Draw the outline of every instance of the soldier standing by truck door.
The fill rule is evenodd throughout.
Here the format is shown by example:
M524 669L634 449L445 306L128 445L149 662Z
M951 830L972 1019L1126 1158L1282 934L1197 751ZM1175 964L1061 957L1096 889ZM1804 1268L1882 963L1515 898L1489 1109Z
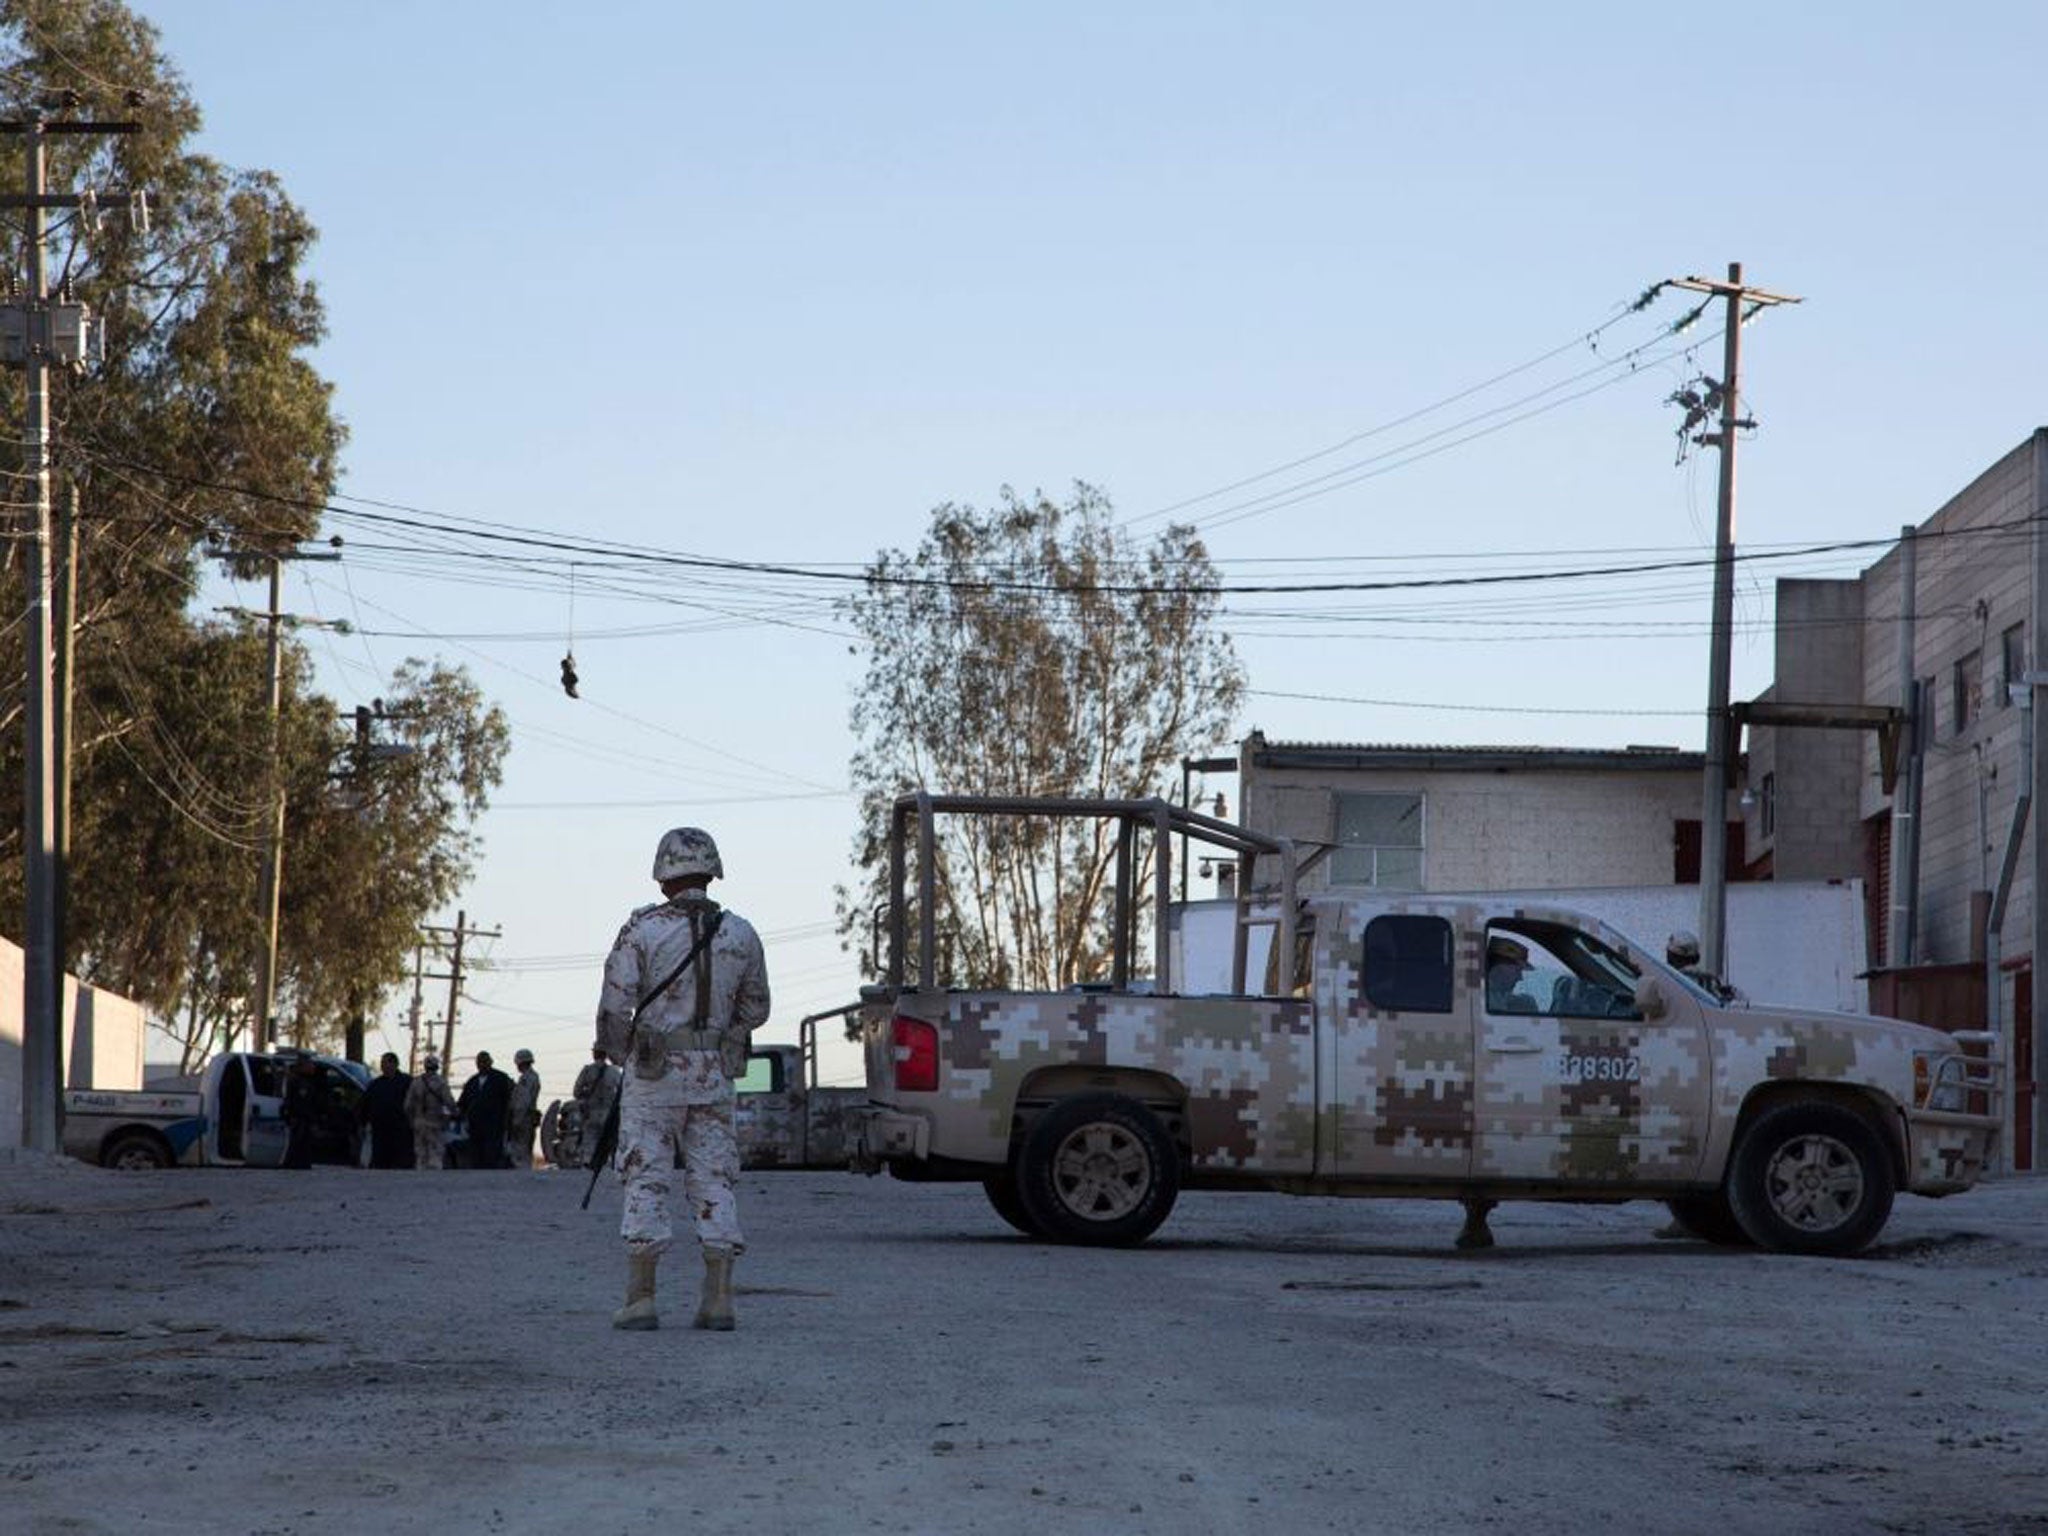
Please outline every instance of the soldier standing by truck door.
M618 1149L625 1195L621 1229L629 1259L625 1304L612 1321L620 1329L657 1328L655 1285L659 1257L672 1245L671 1196L677 1154L683 1163L683 1193L705 1258L705 1280L695 1326L722 1331L733 1329L732 1268L744 1245L732 1187L739 1170L733 1080L744 1072L750 1034L769 1014L769 991L762 945L751 924L708 899L706 886L724 873L715 842L700 828L674 828L661 838L651 872L667 900L632 914L607 959L598 1015L596 1048L623 1065Z
M415 1165L418 1169L439 1171L445 1167L446 1125L455 1112L455 1104L441 1072L439 1058L429 1053L424 1060L422 1074L412 1079L405 1101L405 1109L413 1130Z
M282 1167L301 1170L311 1169L314 1134L328 1107L328 1096L320 1065L312 1056L301 1055L294 1058L288 1070L281 1112L287 1127L288 1139Z

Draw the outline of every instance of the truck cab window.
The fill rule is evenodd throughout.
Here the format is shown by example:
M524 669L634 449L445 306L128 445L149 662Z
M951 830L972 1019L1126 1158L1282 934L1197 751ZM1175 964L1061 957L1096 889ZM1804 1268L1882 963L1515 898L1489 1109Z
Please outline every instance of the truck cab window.
M736 1091L741 1094L779 1093L783 1091L781 1058L777 1054L756 1052L749 1056L745 1073L735 1084Z
M1524 1013L1567 1018L1640 1019L1633 992L1640 973L1623 955L1590 934L1559 924L1520 919L1488 925L1486 942L1485 1007L1493 1014Z
M1390 1012L1450 1013L1453 1007L1453 931L1450 922L1442 917L1414 914L1383 914L1370 920L1364 932L1363 984L1366 997L1374 1008Z

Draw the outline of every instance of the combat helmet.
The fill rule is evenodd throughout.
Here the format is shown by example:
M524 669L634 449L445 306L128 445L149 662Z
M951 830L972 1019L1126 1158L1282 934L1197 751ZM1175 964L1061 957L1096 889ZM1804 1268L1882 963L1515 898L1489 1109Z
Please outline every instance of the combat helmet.
M723 878L722 864L717 846L709 833L699 828L681 827L669 830L662 836L653 862L652 877L657 883L694 876Z
M1666 961L1677 969L1699 964L1701 957L1701 948L1699 939L1690 931L1680 930L1672 933L1667 942Z

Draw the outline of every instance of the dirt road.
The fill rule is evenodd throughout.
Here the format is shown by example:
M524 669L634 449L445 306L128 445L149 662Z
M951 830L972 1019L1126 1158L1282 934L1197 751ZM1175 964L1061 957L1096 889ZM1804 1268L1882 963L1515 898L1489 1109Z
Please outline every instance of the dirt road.
M1155 1241L1132 1253L1057 1249L1012 1236L971 1186L919 1187L833 1174L749 1174L741 1192L752 1248L741 1264L738 1334L691 1332L695 1258L664 1267L662 1332L628 1336L607 1327L623 1279L613 1186L579 1213L580 1178L559 1174L178 1171L119 1175L83 1167L0 1166L0 1527L9 1532L441 1533L550 1531L1234 1532L2048 1532L2048 1180L2009 1181L1942 1203L1905 1199L1874 1258L1806 1262L1654 1239L1658 1207L1503 1207L1491 1253L1454 1253L1454 1205L1189 1195Z

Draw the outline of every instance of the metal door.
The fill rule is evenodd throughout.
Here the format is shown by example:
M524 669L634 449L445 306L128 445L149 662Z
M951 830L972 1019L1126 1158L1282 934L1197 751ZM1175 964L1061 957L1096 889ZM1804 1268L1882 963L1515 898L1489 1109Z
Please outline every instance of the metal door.
M1645 1019L1633 996L1640 974L1618 949L1566 923L1503 914L1486 925L1484 980L1474 997L1478 1026L1475 1176L1510 1180L1593 1184L1684 1183L1698 1176L1710 1113L1711 1059L1703 1003L1669 976L1658 976L1664 1011L1656 1019Z

